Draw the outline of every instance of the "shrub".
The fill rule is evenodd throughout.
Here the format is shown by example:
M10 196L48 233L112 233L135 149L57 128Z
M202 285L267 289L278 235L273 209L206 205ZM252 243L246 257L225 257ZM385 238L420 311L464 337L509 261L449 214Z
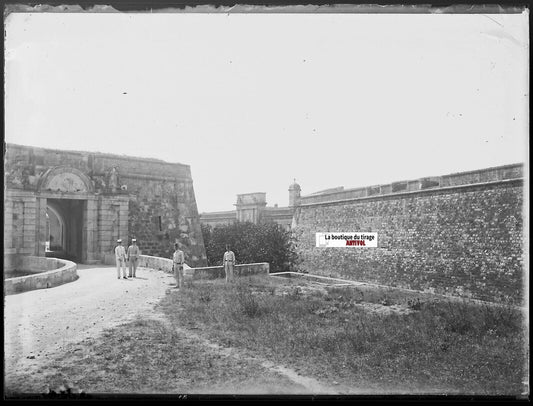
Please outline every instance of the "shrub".
M237 264L244 263L269 262L271 272L295 270L298 262L294 241L291 232L285 230L275 223L254 224L250 222L237 222L232 224L213 227L201 224L204 243L209 266L221 265L226 244L231 245L231 250L235 253Z

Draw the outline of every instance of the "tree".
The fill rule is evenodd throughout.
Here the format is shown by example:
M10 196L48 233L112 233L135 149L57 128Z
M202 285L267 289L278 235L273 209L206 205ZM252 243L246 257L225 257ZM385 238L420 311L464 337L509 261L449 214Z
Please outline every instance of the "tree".
M271 272L278 272L295 270L298 263L298 258L291 232L283 230L278 224L271 222L259 224L254 224L250 222L236 222L231 224L212 227L202 224L202 232L209 266L221 265L226 244L229 244L236 257L238 263L246 263L269 262Z

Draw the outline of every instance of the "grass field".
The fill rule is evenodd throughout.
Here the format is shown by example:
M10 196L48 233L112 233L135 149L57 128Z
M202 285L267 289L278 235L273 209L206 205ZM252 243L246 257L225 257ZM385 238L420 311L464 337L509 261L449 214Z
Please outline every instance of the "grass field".
M399 393L507 395L519 395L523 390L525 351L524 345L525 335L521 313L513 308L436 300L436 297L410 295L390 289L352 288L309 289L299 281L282 281L271 278L245 278L230 286L219 280L190 284L177 295L167 296L161 305L173 324L198 329L210 339L227 345L255 351L260 355L296 369L302 373L329 383L364 389L370 393Z
M86 393L225 393L298 393L298 386L289 378L263 366L255 357L289 368L341 393L372 394L412 394L495 395L520 396L524 390L526 330L520 312L513 308L443 300L433 296L370 287L316 288L296 280L282 280L266 277L240 278L235 284L227 284L222 280L188 282L183 289L169 293L156 308L167 317L136 320L106 331L102 336L69 346L61 356L51 359L37 372L5 377L9 393L42 393L47 388L73 387L73 394L82 390ZM230 348L238 356L225 356L223 351ZM204 345L206 341L220 346L214 349Z

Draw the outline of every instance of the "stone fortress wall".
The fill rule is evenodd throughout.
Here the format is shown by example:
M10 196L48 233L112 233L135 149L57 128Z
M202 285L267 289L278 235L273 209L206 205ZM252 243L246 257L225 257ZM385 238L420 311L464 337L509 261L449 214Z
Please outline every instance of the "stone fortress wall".
M66 256L74 258L77 262L92 263L103 262L112 255L118 238L122 238L126 247L132 238L137 238L139 247L143 254L169 257L173 251L173 242L178 242L185 253L187 263L192 266L203 266L207 264L190 169L188 165L169 163L159 160L98 153L56 150L11 144L5 144L4 159L4 265L9 268L14 266L17 257L26 255L45 256L45 243L47 236L46 214L51 210L59 215L66 236L64 243Z
M286 227L291 222L303 270L321 275L494 301L518 300L523 299L526 257L524 250L524 171L522 163L441 176L352 189L337 188L302 196L297 182L289 187L289 207L271 209L280 211L279 222ZM65 151L6 144L4 158L4 268L13 269L23 256L46 257L47 213L59 215L65 236L64 246L67 259L75 257L76 262L95 263L112 259L117 238L122 238L127 246L132 238L137 238L142 254L170 258L175 241L185 251L187 265L200 268L207 263L189 165L169 163L159 160L98 153ZM314 245L316 232L378 232L378 248L319 248ZM238 211L208 214L205 221L232 222L236 220Z
M493 301L519 301L523 298L525 265L523 228L524 216L523 164L516 164L443 176L347 190L340 188L327 192L299 197L299 204L294 214L293 230L297 239L298 252L303 261L301 267L311 273L413 289ZM315 238L315 232L378 232L378 248L317 248Z

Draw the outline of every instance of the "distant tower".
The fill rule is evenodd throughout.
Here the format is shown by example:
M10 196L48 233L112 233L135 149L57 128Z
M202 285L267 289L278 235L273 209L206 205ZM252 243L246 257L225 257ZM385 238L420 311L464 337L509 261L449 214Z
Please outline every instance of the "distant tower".
M300 196L301 188L299 184L297 184L295 179L294 178L294 183L290 185L288 190L289 192L289 207L299 206L300 202Z

